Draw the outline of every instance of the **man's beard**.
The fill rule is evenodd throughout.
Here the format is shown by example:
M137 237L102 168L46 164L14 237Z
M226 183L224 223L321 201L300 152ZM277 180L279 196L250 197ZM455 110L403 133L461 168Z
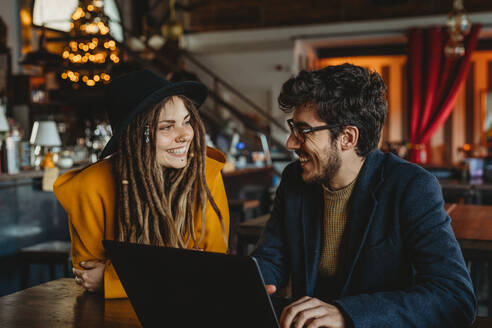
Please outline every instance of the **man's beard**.
M341 159L338 150L333 147L325 162L326 163L322 163L323 167L321 168L321 172L314 175L305 180L306 183L317 183L327 185L329 185L329 183L338 172L341 166Z

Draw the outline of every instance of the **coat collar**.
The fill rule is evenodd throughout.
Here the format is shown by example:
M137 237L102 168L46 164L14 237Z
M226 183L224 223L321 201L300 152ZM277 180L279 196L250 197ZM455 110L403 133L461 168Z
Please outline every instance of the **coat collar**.
M353 272L359 257L361 251L365 243L369 229L373 220L375 211L378 201L376 197L376 191L382 183L384 178L384 171L382 165L386 156L379 150L372 152L367 156L353 191L349 215L350 221L346 228L346 250L345 257L347 260L343 262L343 276L345 279L341 294L342 297L346 292Z
M303 193L302 202L302 223L304 243L304 251L306 283L306 295L313 295L316 283L320 256L320 244L321 228L324 212L324 204L322 187L318 184L305 184L306 191Z

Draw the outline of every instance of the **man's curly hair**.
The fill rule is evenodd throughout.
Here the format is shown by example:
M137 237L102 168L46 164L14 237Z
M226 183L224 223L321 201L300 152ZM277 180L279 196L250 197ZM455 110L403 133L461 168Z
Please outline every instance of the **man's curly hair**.
M301 71L297 76L290 79L283 84L281 92L278 98L280 109L285 112L290 112L304 105L314 105L320 118L328 124L338 126L329 130L334 141L343 130L343 127L350 125L355 126L359 129L359 139L357 143L356 151L359 156L365 157L372 151L377 148L388 107L386 97L386 86L380 75L374 71L370 71L365 68L346 63L338 66L328 66L320 70L312 71Z

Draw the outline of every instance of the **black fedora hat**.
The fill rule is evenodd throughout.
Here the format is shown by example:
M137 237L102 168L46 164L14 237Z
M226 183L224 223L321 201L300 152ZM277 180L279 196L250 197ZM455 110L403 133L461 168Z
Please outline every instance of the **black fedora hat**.
M185 96L196 103L197 107L201 105L205 100L207 96L207 88L204 84L194 81L186 81L175 83L171 83L164 78L148 70L141 70L124 75L114 80L104 88L104 95L108 116L111 126L113 135L106 145L99 158L104 158L113 153L117 150L118 142L118 138L132 120L139 114L150 109L164 98L174 95L181 95Z

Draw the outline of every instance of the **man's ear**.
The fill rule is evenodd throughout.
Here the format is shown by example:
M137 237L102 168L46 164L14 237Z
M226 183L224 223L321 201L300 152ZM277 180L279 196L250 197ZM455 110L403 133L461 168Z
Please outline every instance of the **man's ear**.
M357 145L358 140L359 136L359 131L357 127L355 126L346 126L342 132L339 137L341 150L347 150L354 149Z

